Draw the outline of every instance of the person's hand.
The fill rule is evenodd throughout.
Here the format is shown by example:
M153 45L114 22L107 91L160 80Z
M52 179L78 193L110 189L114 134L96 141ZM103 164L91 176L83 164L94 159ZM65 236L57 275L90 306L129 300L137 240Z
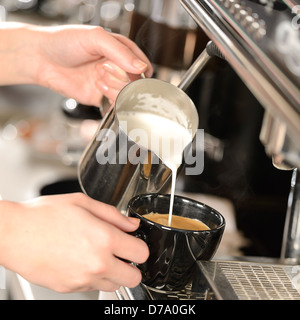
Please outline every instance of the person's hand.
M7 268L18 273L30 282L64 293L94 290L109 291L116 291L120 286L135 287L141 282L141 273L136 267L119 259L119 258L136 263L142 263L147 260L149 253L148 247L143 241L126 233L135 231L139 224L138 220L124 216L113 207L96 201L82 194L65 195L41 197L26 203L9 203L6 210L7 214L2 220L2 225L6 226L0 247L0 262ZM5 223L9 218L9 223Z
M110 100L114 100L122 88L131 81L140 78L141 73L145 73L149 78L152 74L152 68L148 59L135 43L123 36L107 32L102 27L76 26L66 26L55 28L42 28L41 35L42 35L39 53L39 60L38 83L82 103L95 106L99 105L103 94Z
M49 88L68 98L72 98L83 104L96 106L100 106L103 95L113 101L121 89L129 82L139 78L143 72L147 77L151 77L153 70L148 59L135 43L124 36L107 32L101 27L82 25L71 25L52 27L44 27L20 23L2 22L0 26L0 85L33 84Z

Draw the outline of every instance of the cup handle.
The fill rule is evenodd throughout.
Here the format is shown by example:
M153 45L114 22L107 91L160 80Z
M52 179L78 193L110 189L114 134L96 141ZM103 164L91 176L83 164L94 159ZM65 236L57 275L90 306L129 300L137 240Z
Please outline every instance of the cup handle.
M137 230L137 231L130 233L132 235L139 239L140 239L146 242L147 243L148 238L146 234L142 231L141 230Z

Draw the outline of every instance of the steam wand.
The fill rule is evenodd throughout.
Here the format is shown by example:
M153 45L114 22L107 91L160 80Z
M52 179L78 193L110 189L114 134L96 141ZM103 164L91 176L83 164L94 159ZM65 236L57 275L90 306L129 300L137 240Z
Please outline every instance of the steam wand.
M210 60L214 57L218 57L224 60L226 60L222 53L215 44L211 41L209 41L206 46L206 47L201 54L195 61L189 69L187 70L178 86L179 89L186 91L187 89ZM223 142L216 138L206 133L205 134L205 150L208 156L215 161L219 162L223 159L224 151L224 146ZM193 143L193 148L197 148L196 147Z
M226 60L222 53L221 52L215 44L211 41L209 41L206 47L201 54L187 71L183 77L183 78L178 86L178 88L184 91L188 90L187 89L210 60L211 58L215 56L220 58L224 60ZM140 77L144 79L146 78L144 73L142 73Z
M185 74L183 78L178 86L181 90L186 91L187 89L210 60L212 57L216 56L220 58L225 60L225 58L221 52L215 44L211 41L209 41L205 49L188 70Z

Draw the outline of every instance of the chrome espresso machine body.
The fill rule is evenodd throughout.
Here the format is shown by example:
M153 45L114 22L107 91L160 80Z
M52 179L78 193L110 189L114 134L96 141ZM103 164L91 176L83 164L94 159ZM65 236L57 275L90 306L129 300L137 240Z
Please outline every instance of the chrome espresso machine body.
M282 246L282 253L280 259L242 257L238 259L231 258L226 261L217 260L206 262L199 262L192 283L182 292L173 294L154 292L141 285L133 289L123 288L117 292L118 299L221 299L242 300L246 299L281 300L300 300L300 231L299 182L298 171L300 167L300 3L295 0L180 0L183 6L208 37L218 48L226 60L265 109L265 114L260 137L267 154L273 161L275 167L282 170L293 170L293 176L289 200L287 205L288 209Z
M293 178L282 251L282 259L300 263L300 255L299 238L300 230L298 224L299 209L295 204L298 198L297 189L297 177L300 166L300 28L300 4L294 1L254 0L249 1L233 0L201 1L195 0L182 0L182 4L199 25L217 46L238 75L260 102L265 109L265 115L260 138L266 149L267 154L272 157L274 165L278 168L284 170L295 170Z

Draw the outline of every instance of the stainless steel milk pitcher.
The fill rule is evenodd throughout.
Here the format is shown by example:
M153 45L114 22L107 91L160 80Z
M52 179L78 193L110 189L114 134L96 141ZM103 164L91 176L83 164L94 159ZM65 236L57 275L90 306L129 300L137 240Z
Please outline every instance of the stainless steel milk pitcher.
M152 193L165 193L170 189L172 172L153 151L140 145L131 139L123 129L118 119L122 112L146 112L166 117L192 131L193 139L197 133L199 118L195 105L189 97L184 92L213 56L218 56L223 58L217 47L210 41L203 52L184 75L178 87L163 81L155 79L141 79L127 85L119 94L115 103L102 121L93 139L83 154L78 167L78 177L82 190L89 196L100 201L117 207L124 214L130 199L139 194ZM160 99L168 101L173 106L168 108L159 103ZM149 103L145 97L155 97L157 103ZM157 123L151 123L154 129ZM186 149L192 146L189 144Z
M132 140L119 122L119 116L125 112L132 112L132 118L138 112L144 112L169 119L192 131L194 137L198 128L198 116L196 108L190 98L181 90L172 84L156 79L141 79L127 85L120 93L115 103L101 123L93 139L81 158L78 169L79 181L84 192L89 196L99 201L113 205L118 208L121 212L125 212L129 200L136 195L144 193L156 193L169 190L172 172L152 150L148 149ZM155 130L156 123L148 123ZM169 102L165 106L163 100Z

